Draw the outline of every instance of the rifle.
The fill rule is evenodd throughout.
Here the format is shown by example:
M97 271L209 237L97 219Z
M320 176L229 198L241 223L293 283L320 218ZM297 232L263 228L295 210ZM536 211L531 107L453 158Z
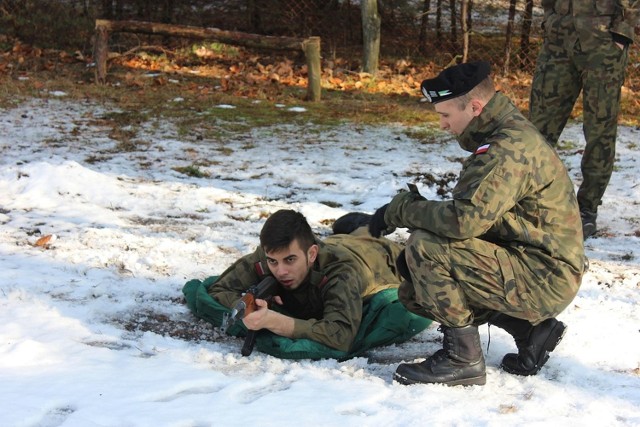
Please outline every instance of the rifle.
M237 321L243 318L254 311L258 308L254 301L257 299L270 300L276 293L278 289L278 281L272 276L266 276L257 284L252 286L246 291L242 297L234 306L230 314L225 314L221 328L223 332ZM250 355L255 344L258 331L249 329L240 353L244 356Z

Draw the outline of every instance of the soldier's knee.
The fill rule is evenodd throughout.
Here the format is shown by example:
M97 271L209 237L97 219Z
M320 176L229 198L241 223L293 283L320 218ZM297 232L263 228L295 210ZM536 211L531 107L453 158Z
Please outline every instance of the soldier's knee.
M430 261L439 259L448 253L449 243L449 239L424 230L417 230L412 233L407 241L406 252L406 260L409 265L420 265L422 260L426 260Z

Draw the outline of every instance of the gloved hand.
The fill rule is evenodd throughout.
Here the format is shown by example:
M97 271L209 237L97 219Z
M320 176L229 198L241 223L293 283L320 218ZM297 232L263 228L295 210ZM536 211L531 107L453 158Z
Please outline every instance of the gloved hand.
M378 208L371 218L369 224L369 232L373 237L377 238L381 236L383 232L387 230L388 226L384 219L385 213L389 205L390 204L386 204L379 208Z

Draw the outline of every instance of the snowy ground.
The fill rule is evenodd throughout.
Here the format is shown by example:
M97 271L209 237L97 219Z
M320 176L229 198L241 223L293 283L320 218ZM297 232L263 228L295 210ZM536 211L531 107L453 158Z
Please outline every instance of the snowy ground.
M409 138L401 126L375 127L348 125L332 128L312 126L261 128L221 142L180 137L173 124L163 121L145 123L132 151L122 151L104 123L109 106L68 102L63 97L32 101L12 110L0 110L0 274L0 426L54 427L59 426L369 426L640 425L640 228L639 129L620 128L617 167L598 219L601 232L585 244L592 264L576 299L559 318L570 326L564 340L538 376L522 378L497 369L503 354L515 350L511 338L498 328L480 330L489 370L485 387L403 386L390 382L397 363L422 358L439 348L441 335L435 325L405 344L377 349L363 357L345 361L284 361L256 352L245 358L239 354L242 341L222 336L207 324L194 319L183 303L181 289L186 280L217 274L238 257L254 249L265 215L287 206L303 212L319 235L327 235L334 219L351 210L372 212L408 182L418 180L423 195L435 198L437 189L450 189L465 152L443 134L440 144L428 144ZM579 183L580 148L584 145L579 124L565 131L562 154L575 182ZM192 178L171 168L194 165L211 176ZM48 245L38 247L35 243L46 235L55 235ZM428 185L427 173L444 182L439 186ZM401 240L407 236L400 230L391 237Z

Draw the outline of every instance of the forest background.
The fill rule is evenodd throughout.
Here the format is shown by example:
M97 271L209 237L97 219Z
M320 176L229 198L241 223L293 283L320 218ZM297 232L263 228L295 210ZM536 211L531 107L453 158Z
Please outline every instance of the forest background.
M360 1L259 0L0 0L0 272L0 400L8 409L0 412L0 426L214 426L243 424L290 426L405 426L420 423L431 426L640 426L639 267L639 105L638 46L633 45L623 96L614 175L600 211L598 233L584 244L590 263L578 297L562 315L570 331L538 376L522 378L504 373L498 367L503 354L513 350L513 339L499 329L482 330L489 377L486 387L399 386L390 380L399 362L420 360L443 345L436 324L404 344L381 347L350 361L286 361L256 351L248 358L240 355L241 340L226 336L188 311L181 290L185 281L220 273L238 257L254 249L264 218L277 208L298 208L323 238L336 218L351 211L373 212L409 182L417 182L426 198L449 198L465 155L451 136L437 130L438 119L429 103L421 102L419 83L463 56L462 0L379 1L380 55L377 74L364 72ZM526 113L535 58L540 45L540 3L466 1L470 60L490 59L498 86ZM107 78L97 85L94 52L97 19L150 21L281 37L321 37L321 101L306 101L308 65L302 52L254 49L207 40L125 33L110 33ZM583 142L580 102L557 147L575 185L579 185ZM283 417L272 410L284 401L288 405ZM405 242L406 229L394 237ZM514 11L508 38L510 10Z
M46 93L48 88L55 86L79 97L107 96L108 88L123 85L137 96L136 102L155 103L158 92L175 92L166 84L174 74L193 83L180 89L199 93L200 100L219 102L230 96L286 102L289 98L303 99L308 75L303 53L255 49L185 38L124 33L111 34L109 41L109 79L105 88L95 85L93 56L96 19L131 20L211 28L229 31L283 37L321 37L323 104L314 110L321 116L361 120L412 122L425 120L424 108L416 108L420 81L465 56L468 60L485 59L491 61L499 88L514 100L521 110L527 111L530 84L541 39L540 27L542 14L539 0L381 0L374 2L380 25L380 58L375 74L363 72L363 17L361 5L371 1L343 0L24 0L0 0L0 76L4 102L12 102L23 96ZM626 81L623 90L621 124L634 124L640 115L640 75L638 43L632 45ZM574 110L574 118L581 120L581 106L579 101ZM131 98L115 96L126 104ZM148 79L149 72L161 73Z

